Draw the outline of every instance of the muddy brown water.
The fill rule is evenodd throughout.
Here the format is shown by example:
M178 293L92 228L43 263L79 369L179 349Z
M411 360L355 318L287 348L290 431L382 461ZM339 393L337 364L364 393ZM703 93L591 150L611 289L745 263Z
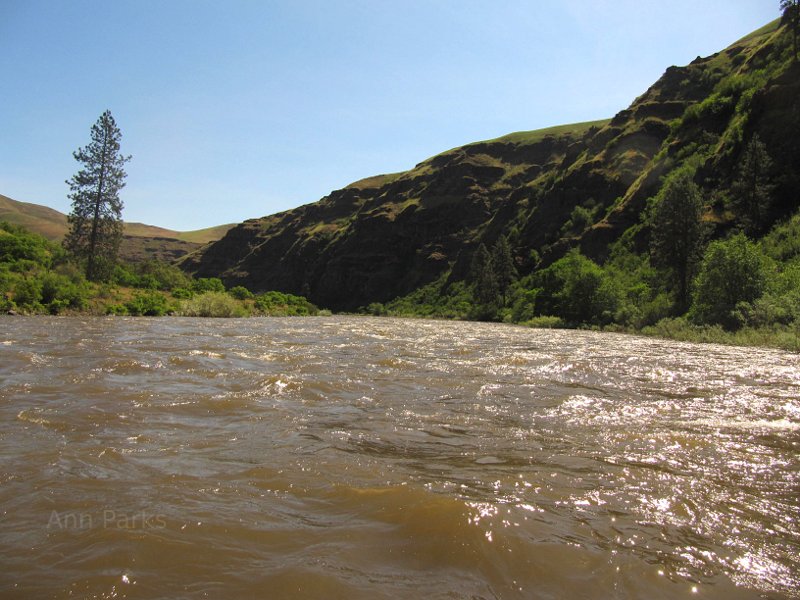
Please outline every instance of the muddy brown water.
M7 317L0 326L0 598L800 598L800 356L778 351L689 344L604 333L532 330L504 325L347 317L239 320Z

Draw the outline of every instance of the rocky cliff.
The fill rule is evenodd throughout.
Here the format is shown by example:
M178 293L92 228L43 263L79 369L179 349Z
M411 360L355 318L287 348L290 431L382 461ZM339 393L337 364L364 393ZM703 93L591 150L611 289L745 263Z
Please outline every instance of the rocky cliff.
M697 59L685 67L670 67L650 89L610 120L519 133L450 150L425 161L407 172L364 178L307 206L239 224L221 239L184 259L182 267L197 276L219 276L229 285L244 285L254 291L275 290L303 294L319 305L343 311L399 297L444 276L452 281L464 278L474 250L481 242L491 245L501 233L509 237L520 272L529 272L554 260L576 245L588 256L602 261L609 245L627 231L643 245L647 233L639 224L648 199L658 191L663 176L687 161L695 161L708 202L708 219L722 231L731 220L726 201L745 140L758 131L780 172L773 220L798 206L800 107L800 69L791 60L790 34L777 20L711 57Z

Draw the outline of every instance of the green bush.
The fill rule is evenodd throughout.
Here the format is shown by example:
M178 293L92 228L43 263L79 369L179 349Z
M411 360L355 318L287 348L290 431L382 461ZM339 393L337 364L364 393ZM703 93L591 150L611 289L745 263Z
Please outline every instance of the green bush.
M192 279L177 267L157 260L151 260L134 264L117 264L113 270L111 280L118 285L128 287L134 287L144 289L168 291L178 288L188 288L193 285ZM217 283L209 283L205 281L199 286L217 287Z
M244 286L236 286L227 291L234 298L239 300L254 299L254 294Z
M143 289L156 290L160 289L160 283L157 278L150 274L143 274L138 276L138 282L136 287Z
M690 105L686 110L683 117L683 123L687 125L699 123L705 123L729 116L735 108L736 102L732 97L714 93L703 100L702 102Z
M135 269L142 282L139 286L157 290L168 291L178 288L189 288L193 283L191 278L176 266L156 260L149 260L136 265ZM214 283L209 285L215 286L218 284Z
M318 309L304 297L275 291L271 291L260 295L255 298L255 307L258 312L264 315L271 316L300 316L313 315L317 313Z
M0 232L5 232L0 237L0 262L11 263L24 260L44 266L49 268L56 246L41 236L30 232L21 227L12 225L6 222L0 222Z
M789 325L793 323L800 323L800 293L791 295L778 295L767 293L751 303L741 303L737 305L735 317L741 322L753 327L768 327L775 324L784 325Z
M23 277L17 280L12 290L13 301L18 307L30 310L37 311L41 309L42 291L42 283L38 278L32 277Z
M768 327L776 324L787 326L794 323L800 325L800 260L783 265L781 271L768 282L768 289L762 296L751 303L741 303L737 307L738 312L737 316L748 326L757 327Z
M246 316L246 312L240 303L224 292L212 291L198 295L191 299L184 300L181 305L180 314L184 316L199 317L216 317L220 318L239 317Z
M385 304L386 313L393 316L411 316L462 319L466 318L472 309L475 301L471 290L472 286L465 281L461 281L446 285L447 273L437 280L415 290L406 296L395 299Z
M543 315L525 321L522 324L528 327L543 329L549 329L562 328L566 327L566 323L561 318L554 316Z
M579 234L592 225L595 221L600 207L590 201L589 206L579 205L575 206L571 213L569 218L562 227L561 231L562 235L571 234Z
M130 314L126 306L122 304L111 304L106 307L105 315L109 315L122 316L126 316Z
M41 279L41 303L47 306L50 314L57 314L66 309L81 309L86 306L89 294L88 289L84 282L77 282L65 275L53 272L46 272Z
M15 307L14 303L10 299L5 292L0 291L0 312L4 313L14 309Z
M800 257L800 212L796 212L790 219L778 224L762 239L760 243L765 253L774 260L786 262Z
M140 281L138 275L132 272L127 265L117 264L112 272L111 281L121 286L130 287L138 287Z
M515 295L512 306L511 313L511 321L520 323L529 321L536 316L536 300L540 290L538 289L523 289Z
M201 294L208 292L218 292L222 293L225 292L225 287L222 281L218 278L198 278L191 282L190 288L194 293Z
M125 307L130 315L139 316L162 316L167 314L171 310L167 297L162 293L155 291L140 292L135 294L132 299L125 303Z
M538 273L534 280L542 290L538 297L539 303L537 313L557 316L572 324L603 324L611 321L618 305L620 293L615 283L596 263L573 250L546 269Z
M760 298L766 290L769 276L770 266L768 260L759 247L742 234L738 234L728 240L719 240L711 243L705 253L696 282L692 312L695 320L702 324L721 325L727 329L736 329L743 325L742 316L743 304L751 304Z
M378 302L375 302L368 305L364 310L366 314L374 316L386 316L388 313L386 308L383 304Z
M12 272L7 264L0 263L0 293L6 293L11 291L16 281L19 277L17 274Z

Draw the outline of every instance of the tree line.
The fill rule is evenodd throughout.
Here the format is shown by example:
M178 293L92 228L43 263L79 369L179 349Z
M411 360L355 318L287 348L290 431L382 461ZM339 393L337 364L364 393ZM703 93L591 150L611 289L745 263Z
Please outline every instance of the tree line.
M118 262L104 281L98 282L87 279L84 269L63 247L21 227L0 221L0 312L30 314L66 314L85 313L101 315L161 316L169 314L187 316L214 317L273 316L299 316L319 314L319 309L303 297L274 291L256 295L241 285L227 288L219 278L193 278L173 265L156 261L146 261L133 264Z
M640 328L669 317L684 316L698 325L718 325L732 331L747 325L800 324L800 253L791 240L796 233L800 215L778 226L760 243L753 240L766 234L771 206L772 162L764 144L755 133L745 147L731 192L730 207L738 216L735 226L726 238L709 241L709 228L704 219L705 203L692 166L687 165L669 175L644 217L644 224L649 230L649 252L638 256L632 248L632 240L623 238L612 247L610 258L602 267L574 250L548 267L528 278L521 286L529 291L519 302L535 307L526 314L517 314L516 318L546 314L554 315L573 325L608 325L613 323ZM474 285L481 286L480 279L473 277Z
M668 176L642 217L642 222L628 231L609 248L608 257L601 265L575 249L548 265L520 277L509 240L501 235L490 248L481 243L474 252L468 277L462 282L438 281L417 292L384 305L372 305L365 310L377 314L414 315L477 319L529 324L533 326L592 327L638 331L654 328L670 337L676 327L685 332L713 327L733 333L745 329L769 330L790 340L781 345L800 348L800 212L771 228L774 169L765 145L756 133L744 144L726 205L736 219L726 236L712 241L707 204L696 181L696 167L691 160ZM650 239L642 253L642 239Z

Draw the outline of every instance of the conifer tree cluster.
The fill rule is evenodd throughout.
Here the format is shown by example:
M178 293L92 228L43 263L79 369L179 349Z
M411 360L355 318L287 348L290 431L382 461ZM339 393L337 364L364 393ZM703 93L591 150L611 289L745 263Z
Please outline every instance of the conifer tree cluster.
M485 319L494 318L500 306L505 305L509 289L518 276L508 240L505 236L500 236L490 252L482 242L473 257L470 273L470 278L474 287L474 296L477 306L477 317Z

